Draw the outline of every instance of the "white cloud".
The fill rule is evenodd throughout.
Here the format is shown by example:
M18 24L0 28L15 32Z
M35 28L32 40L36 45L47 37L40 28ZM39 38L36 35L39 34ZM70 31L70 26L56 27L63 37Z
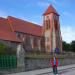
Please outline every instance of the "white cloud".
M7 17L7 13L1 10L0 11L0 17L5 17L6 18Z
M75 29L69 26L64 26L66 27L61 27L61 29L62 39L68 43L69 43L73 40L75 40Z

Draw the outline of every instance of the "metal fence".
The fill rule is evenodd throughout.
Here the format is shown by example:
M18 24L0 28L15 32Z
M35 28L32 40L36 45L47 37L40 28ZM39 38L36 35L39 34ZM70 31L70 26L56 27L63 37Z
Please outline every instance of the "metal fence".
M17 60L16 56L12 55L0 55L0 69L12 69L17 67Z

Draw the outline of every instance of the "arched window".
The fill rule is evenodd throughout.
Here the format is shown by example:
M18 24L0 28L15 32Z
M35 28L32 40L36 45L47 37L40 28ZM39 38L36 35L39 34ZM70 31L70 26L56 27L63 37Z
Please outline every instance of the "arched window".
M48 21L48 29L50 29L50 18Z
M58 30L58 21L56 20L54 20L54 25L56 30Z
M46 28L46 30L50 29L50 20L46 20L45 24Z
M46 20L45 27L46 25L46 31L48 28L48 20Z

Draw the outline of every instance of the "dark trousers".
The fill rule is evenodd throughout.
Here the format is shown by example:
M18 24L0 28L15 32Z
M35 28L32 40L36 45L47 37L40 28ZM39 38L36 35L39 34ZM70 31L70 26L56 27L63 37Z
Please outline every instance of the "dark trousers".
M53 73L56 74L57 74L57 68L55 64L53 67Z

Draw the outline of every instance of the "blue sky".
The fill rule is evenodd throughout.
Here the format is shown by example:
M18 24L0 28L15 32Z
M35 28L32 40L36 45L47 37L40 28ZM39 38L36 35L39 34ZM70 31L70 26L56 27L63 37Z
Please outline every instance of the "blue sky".
M61 27L62 39L67 42L69 43L73 40L75 40L75 0L0 0L0 17L6 17L10 15L11 16L12 16L26 20L37 24L42 25L43 20L42 15L50 4L54 4L53 5L57 11L60 15L60 23Z

